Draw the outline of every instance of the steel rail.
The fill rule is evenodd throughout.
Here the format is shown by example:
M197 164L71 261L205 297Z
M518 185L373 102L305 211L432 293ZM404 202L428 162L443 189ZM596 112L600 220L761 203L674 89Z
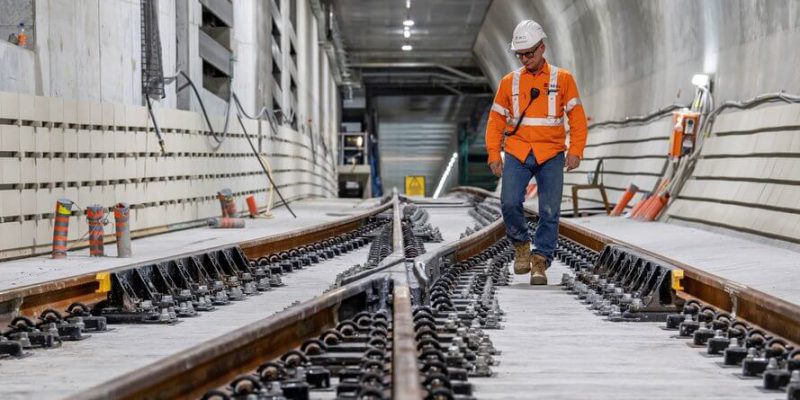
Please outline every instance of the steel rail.
M62 310L77 301L91 306L106 299L106 292L100 291L101 283L105 275L196 253L192 252L172 255L168 257L144 261L115 268L71 276L35 284L0 290L0 324L5 324L17 316L37 317L46 309ZM255 258L324 240L358 229L364 220L388 210L392 207L392 203L386 203L343 219L243 242L238 243L247 257ZM231 246L233 244L207 249L210 250L219 249Z
M392 399L399 400L418 400L424 398L420 372L418 362L414 326L411 305L411 294L408 286L395 284L393 295L393 341L392 374Z
M419 368L414 325L412 313L411 292L408 284L405 253L405 246L403 234L401 205L397 191L395 190L392 197L393 211L393 229L392 234L393 252L390 257L404 261L399 274L389 274L393 279L393 335L392 378L392 398L398 400L417 400L423 398L422 381Z
M560 234L596 251L602 251L605 246L611 244L623 245L637 250L648 256L685 271L681 283L684 289L675 293L681 298L700 300L774 334L790 342L800 345L800 306L739 283L702 270L698 268L603 234L562 219L559 226ZM481 197L498 197L492 193L479 188L457 187L452 190ZM526 207L525 211L530 215L539 215L532 208Z

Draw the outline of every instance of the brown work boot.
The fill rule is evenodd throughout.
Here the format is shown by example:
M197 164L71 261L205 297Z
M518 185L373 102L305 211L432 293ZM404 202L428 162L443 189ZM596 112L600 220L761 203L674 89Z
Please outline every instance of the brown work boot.
M515 252L514 273L520 275L527 274L531 269L530 265L531 261L530 242L523 242L519 243L515 243Z
M533 254L531 257L531 274L530 285L547 285L547 277L545 272L547 268L547 260L544 256L537 254Z

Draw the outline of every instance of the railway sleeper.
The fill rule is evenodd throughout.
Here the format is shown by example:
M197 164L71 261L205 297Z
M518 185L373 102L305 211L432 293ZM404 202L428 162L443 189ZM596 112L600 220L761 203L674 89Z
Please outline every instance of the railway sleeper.
M575 275L565 274L561 282L568 291L576 295L578 299L588 304L590 309L612 321L653 321L663 317L664 329L677 331L675 337L689 340L687 346L701 348L706 356L723 358L718 364L726 368L739 368L737 375L744 379L762 380L761 390L779 392L785 391L788 399L800 399L800 350L790 343L742 320L738 320L730 314L695 300L684 301L678 297L671 286L671 272L676 268L625 246L608 244L600 255L569 239L561 238L556 253L557 258L575 271Z
M106 301L99 303L95 308L94 314L105 317L109 323L141 323L172 324L180 322L180 318L197 317L198 312L213 311L216 307L226 305L233 301L239 301L283 285L279 276L329 259L363 246L370 242L370 233L386 225L386 220L372 220L363 227L335 238L249 260L238 245L190 255L113 273L111 277L111 290Z

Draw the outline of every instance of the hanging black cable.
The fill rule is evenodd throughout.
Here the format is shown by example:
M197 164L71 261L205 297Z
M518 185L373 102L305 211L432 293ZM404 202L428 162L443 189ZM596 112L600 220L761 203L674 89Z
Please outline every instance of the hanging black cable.
M284 205L294 218L298 218L297 217L288 204L282 195L276 184L274 182L271 175L268 171L267 167L264 164L251 138L250 138L242 119L241 114L237 112L237 118L244 134L252 150L263 170Z

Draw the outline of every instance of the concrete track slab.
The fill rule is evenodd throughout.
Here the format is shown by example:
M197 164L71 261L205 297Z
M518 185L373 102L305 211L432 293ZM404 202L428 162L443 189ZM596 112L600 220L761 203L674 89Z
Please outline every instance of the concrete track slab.
M65 342L62 347L43 351L34 351L33 356L18 360L5 360L0 366L0 373L3 383L0 387L0 399L52 399L63 398L127 373L261 319L268 317L298 301L304 301L322 293L335 279L336 274L358 263L363 263L367 257L369 245L358 250L283 276L283 280L286 285L226 306L218 307L215 311L202 313L196 318L184 318L177 325L113 325L114 331L95 334L86 340L78 342Z
M658 323L615 323L606 321L590 312L584 305L556 285L567 268L556 261L547 273L551 284L545 287L531 287L526 276L516 276L510 286L499 288L498 299L501 307L506 313L504 329L487 331L497 349L502 351L499 366L493 367L496 376L489 378L470 378L475 386L475 397L482 399L605 399L613 400L636 399L715 399L724 400L785 398L784 392L764 393L755 388L761 380L745 380L732 375L739 370L722 368L716 364L720 359L704 357L699 349L687 347L685 339L670 338L675 332L660 329Z
M618 217L596 216L596 217L572 219L569 221L591 230L648 250L726 279L734 281L795 304L800 304L800 293L797 289L800 285L800 253L788 249L754 241L676 224L656 222L642 222Z

